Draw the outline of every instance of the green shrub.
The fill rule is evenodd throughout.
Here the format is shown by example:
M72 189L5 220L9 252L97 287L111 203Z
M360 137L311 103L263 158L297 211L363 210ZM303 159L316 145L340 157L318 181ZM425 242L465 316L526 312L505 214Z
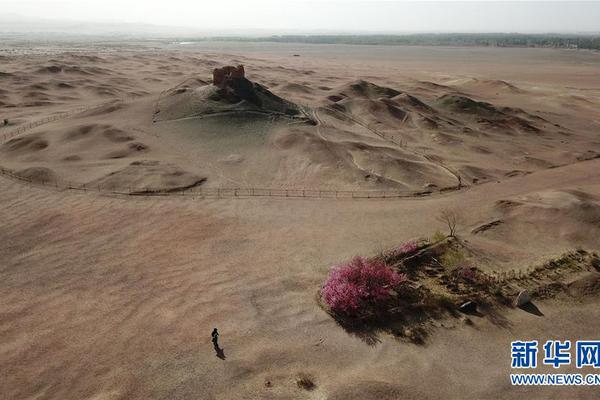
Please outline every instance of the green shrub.
M446 235L442 233L442 232L438 230L433 235L430 240L431 243L436 243L446 239Z
M445 252L441 258L441 262L443 266L447 269L455 269L459 264L463 264L466 260L466 255L464 250L460 249L451 248Z
M440 306L446 309L451 310L455 308L455 304L454 299L450 296L446 294L439 294L437 297L437 301L439 305Z

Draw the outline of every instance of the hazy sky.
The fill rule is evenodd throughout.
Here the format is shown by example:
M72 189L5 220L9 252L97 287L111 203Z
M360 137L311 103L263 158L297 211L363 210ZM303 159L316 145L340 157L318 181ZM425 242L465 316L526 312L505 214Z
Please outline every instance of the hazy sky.
M24 16L87 21L143 23L194 28L201 31L259 29L284 32L297 31L309 32L313 31L432 32L581 32L600 31L600 2L550 1L521 1L505 2L493 1L461 2L445 1L317 0L154 0L0 0L0 7L3 14L10 13Z

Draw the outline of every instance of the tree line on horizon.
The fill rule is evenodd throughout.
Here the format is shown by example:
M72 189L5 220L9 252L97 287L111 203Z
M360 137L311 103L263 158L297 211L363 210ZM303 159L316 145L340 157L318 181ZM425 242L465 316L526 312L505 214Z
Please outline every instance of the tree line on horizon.
M277 35L261 37L226 36L212 37L191 40L241 41L252 42L297 43L318 44L341 44L374 45L457 46L511 47L574 48L600 50L600 35L592 34L528 34L506 33L465 33L435 34L408 34L404 35L388 34L342 35Z

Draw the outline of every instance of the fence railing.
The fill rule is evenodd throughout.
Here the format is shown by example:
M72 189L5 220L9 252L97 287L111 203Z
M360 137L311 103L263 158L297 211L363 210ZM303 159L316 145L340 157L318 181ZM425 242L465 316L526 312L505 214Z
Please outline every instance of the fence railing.
M254 197L328 199L376 199L411 198L428 196L432 194L451 190L454 188L448 188L437 191L421 191L423 192L400 190L337 190L266 188L245 188L241 187L205 188L199 187L180 189L132 187L128 188L110 184L103 184L91 183L85 184L55 179L49 180L34 179L5 168L0 167L0 175L26 183L59 190L72 190L98 192L98 193L137 196L188 196L202 198L249 198Z
M194 189L176 190L172 191L144 189L142 190L129 190L126 194L135 195L157 196L164 195L173 195L192 196L210 198L263 197L290 198L316 198L349 199L377 199L427 196L433 192L422 192L391 190L333 190L299 189L261 188L192 188Z

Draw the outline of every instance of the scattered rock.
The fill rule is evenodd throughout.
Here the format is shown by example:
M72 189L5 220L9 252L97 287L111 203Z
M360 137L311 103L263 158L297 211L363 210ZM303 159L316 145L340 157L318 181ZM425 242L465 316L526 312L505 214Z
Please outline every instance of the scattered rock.
M471 231L472 234L476 234L484 232L489 230L503 223L503 221L499 219L498 219L482 225L475 228Z
M144 151L148 149L148 146L142 143L137 142L135 143L130 143L128 147L133 151L135 151L139 152Z
M296 383L298 387L308 391L314 390L317 386L315 382L313 377L307 374L302 373L298 375L296 379Z
M475 313L477 310L477 303L473 301L468 301L464 303L459 307L459 311L464 313L467 314Z
M517 307L521 307L530 302L531 300L531 295L526 291L524 290L519 292L515 300L515 306Z

